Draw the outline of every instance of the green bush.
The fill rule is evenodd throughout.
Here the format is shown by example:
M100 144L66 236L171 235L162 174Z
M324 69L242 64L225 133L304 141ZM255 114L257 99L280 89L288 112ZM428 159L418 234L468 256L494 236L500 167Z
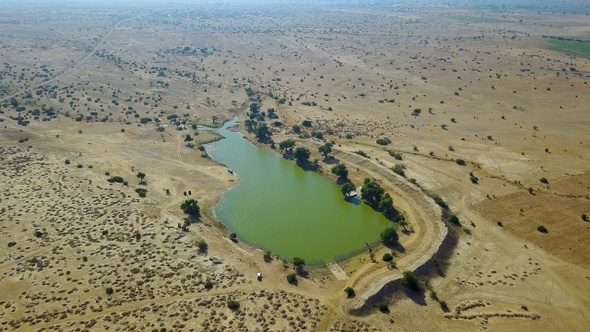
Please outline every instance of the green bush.
M394 227L389 227L382 231L383 232L379 235L382 241L385 245L392 245L397 243L399 238L399 237Z
M137 188L136 187L135 192L138 193L139 197L143 197L142 198L146 197L147 191L147 189L141 188Z
M379 303L377 307L380 310L378 311L384 312L384 313L389 311L387 302L383 301Z
M456 163L461 166L465 166L466 164L464 160L462 159L458 159L457 158Z
M232 310L236 310L239 309L240 305L238 301L232 300L228 300L227 304L228 308Z
M548 233L548 229L544 226L543 225L539 225L537 228L538 231L542 233Z
M346 293L348 298L351 298L355 296L355 291L352 287L348 287L346 288L345 288L344 292Z
M387 145L391 143L391 140L389 138L385 137L386 138L380 138L376 140L376 143L380 145L384 145L383 146Z
M404 271L403 274L403 278L402 283L409 287L410 289L417 290L420 288L418 279L414 273L410 271Z
M391 262L393 260L393 256L389 253L385 253L382 258L383 261L387 262Z
M296 274L294 273L292 273L287 275L287 281L292 284L294 284L297 280Z
M198 205L198 201L197 201L193 199L188 199L190 200L185 200L181 205L181 210L182 208L183 212L192 216L196 216L200 214L200 208Z
M391 169L393 172L403 177L405 177L405 173L404 168L402 165L398 164L395 164Z
M199 252L206 252L208 249L208 245L205 240L201 240L197 242L197 245Z
M111 295L115 292L114 291L112 287L107 287L106 289L106 293L107 295Z
M207 280L204 285L205 289L208 289L209 290L213 288L213 282L211 280Z
M114 176L106 180L109 182L112 183L123 183L124 181L124 179L120 176Z

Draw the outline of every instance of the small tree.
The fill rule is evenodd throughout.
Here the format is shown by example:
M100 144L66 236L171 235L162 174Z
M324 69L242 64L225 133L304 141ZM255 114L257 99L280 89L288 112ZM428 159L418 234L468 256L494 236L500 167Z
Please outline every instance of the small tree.
M106 290L106 294L110 296L111 295L115 292L114 291L112 287L107 287Z
M393 260L393 256L389 253L385 253L382 257L382 260L386 262L391 262Z
M324 155L324 158L327 158L330 153L332 152L332 143L327 143L323 145L321 145L318 149L318 151Z
M355 290L351 287L346 287L344 291L347 295L348 298L351 298L355 296Z
M356 190L356 188L354 184L350 182L346 182L348 183L344 183L341 187L341 191L344 197L347 198L349 197L348 194Z
M208 251L208 245L205 240L201 240L197 242L197 245L199 252L203 253Z
M389 227L382 231L383 232L379 235L382 241L385 245L392 245L397 244L399 237L394 227Z
M345 164L338 164L331 169L331 172L336 175L342 179L346 179L348 175L348 171Z
M294 152L294 156L298 164L305 164L309 162L309 158L311 155L310 151L306 148L302 147L297 147Z
M403 278L402 282L411 289L416 290L420 288L418 279L414 273L410 271L404 271L403 274Z
M230 310L238 310L240 307L240 305L238 301L232 300L228 300L227 305Z
M144 177L145 179L146 174L142 172L138 172L136 176L140 179L140 184L144 182Z
M300 270L305 264L305 260L299 257L294 257L293 259L293 263L296 270Z
M190 200L185 200L181 205L181 210L182 208L183 212L193 217L198 216L200 213L200 208L197 201L193 199L188 199Z
M287 275L287 280L290 284L294 284L298 281L297 280L296 274L292 273Z
M377 307L381 312L385 313L389 311L387 302L383 301L379 303Z

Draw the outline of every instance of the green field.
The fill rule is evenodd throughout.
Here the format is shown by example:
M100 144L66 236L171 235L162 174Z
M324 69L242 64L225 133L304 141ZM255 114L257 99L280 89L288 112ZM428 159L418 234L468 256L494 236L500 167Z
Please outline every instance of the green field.
M565 40L549 39L547 42L549 49L550 49L575 55L590 59L590 43L586 43L574 41Z

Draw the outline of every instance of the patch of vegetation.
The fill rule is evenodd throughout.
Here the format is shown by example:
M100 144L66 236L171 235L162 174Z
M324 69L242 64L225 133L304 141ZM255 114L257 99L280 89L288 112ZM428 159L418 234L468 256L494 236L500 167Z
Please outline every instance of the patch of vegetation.
M538 231L542 233L546 233L544 234L548 233L548 229L543 225L539 225L537 228Z
M355 291L352 287L348 287L344 289L344 291L347 295L348 298L351 298L355 296Z
M111 295L115 292L114 291L112 287L107 287L106 289L106 293L107 295Z
M418 278L416 276L413 272L409 271L405 271L404 270L403 275L402 283L407 286L412 290L416 290L420 289L419 282Z
M14 247L16 244L16 242L14 241L12 241L8 243L8 247L11 248L9 247Z
M143 188L137 188L136 187L135 192L140 196L138 197L145 198L147 193L147 189Z
M405 175L404 166L400 164L397 164L392 167L391 168L392 171L397 174L403 177L405 177Z
M465 166L466 164L464 160L462 159L458 159L457 158L456 163L461 166Z
M377 307L379 311L385 313L389 311L388 304L387 302L383 301L379 303Z
M295 273L292 273L287 275L287 281L291 284L295 284L297 282L297 278Z
M385 137L386 138L380 138L376 140L376 143L380 145L384 145L383 146L387 145L391 143L391 140L389 138Z
M580 56L586 58L590 58L590 43L581 42L569 40L549 39L547 41L547 46L551 49L560 52L568 53Z
M211 280L207 280L204 285L205 289L209 290L213 288L213 286L214 286L212 281Z
M227 305L230 310L238 310L240 307L240 305L238 301L232 300L228 300Z
M114 176L106 180L109 182L112 183L123 183L124 181L124 179L120 176Z
M386 262L391 262L393 260L393 256L389 253L385 253L382 257L382 260Z
M370 159L370 156L368 154L361 150L358 150L353 152L363 157Z
M381 241L386 245L392 245L397 244L398 240L399 240L399 236L396 231L394 227L389 227L387 228L381 232L380 237Z
M201 253L207 252L208 248L208 245L206 241L205 240L201 240L197 242L197 245L199 252L203 252Z
M434 196L433 199L437 205L438 205L444 209L447 209L448 211L448 206L444 201L443 199L438 196Z
M188 199L190 200L186 200L181 204L181 208L185 214L187 214L191 216L198 216L200 213L200 208L197 201L193 199Z
M402 155L396 152L392 151L388 151L389 155L393 157L395 160L399 160L399 161L403 160L403 159Z

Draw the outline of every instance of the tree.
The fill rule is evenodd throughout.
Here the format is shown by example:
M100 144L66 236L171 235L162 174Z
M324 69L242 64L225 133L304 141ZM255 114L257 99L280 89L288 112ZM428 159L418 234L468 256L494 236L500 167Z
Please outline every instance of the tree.
M407 221L404 219L406 218L402 219L398 221L398 225L402 227L404 230L404 231L406 230L406 226L408 225Z
M345 164L339 164L335 166L331 169L331 171L332 173L343 179L346 179L348 175L348 171Z
M144 177L145 179L146 174L142 172L138 172L136 176L140 179L140 184L144 182Z
M255 136L256 136L259 141L264 141L270 138L271 135L272 137L272 134L269 128L266 124L263 123L263 124L257 127L254 131Z
M393 256L389 253L385 253L382 257L382 260L386 262L391 262L393 260Z
M202 156L206 155L206 151L204 146L202 145L201 144L198 148L198 149L201 153Z
M345 182L341 187L341 191L345 198L348 198L348 194L356 190L356 188L354 184L350 182Z
M309 157L311 156L311 152L306 148L302 147L297 147L294 152L294 156L297 161L298 164L304 164L309 162Z
M207 252L208 248L208 245L205 240L201 240L197 242L197 245L199 252Z
M399 238L395 228L391 227L389 227L382 231L383 232L379 235L382 241L385 245L393 245L397 243Z
M287 275L287 281L292 284L294 284L298 281L297 280L296 274L292 273Z
M296 133L300 133L301 131L301 127L298 125L293 125L292 128L293 132Z
M240 305L238 301L232 300L228 300L227 305L230 310L234 310L234 311L239 309Z
M296 143L293 139L288 139L279 143L279 147L280 151L290 150L294 148Z
M351 298L355 296L355 290L351 287L346 287L344 290L344 291L347 295L348 298Z
M321 145L318 149L318 151L323 154L326 159L328 156L332 151L332 143L327 143L323 145Z
M294 257L293 259L293 263L295 267L296 270L300 270L305 264L305 260L299 257Z
M254 113L257 113L259 109L259 107L257 103L251 103L249 107L250 111L250 112Z
M417 290L420 288L418 279L414 273L410 271L405 271L404 270L403 275L402 283L409 287L409 288L413 290Z
M302 124L304 127L308 127L308 128L312 126L312 122L309 120L304 120L302 123Z
M200 213L200 208L197 201L193 199L188 199L190 200L185 200L181 205L181 210L182 208L183 212L191 216L198 216Z
M193 141L193 139L191 135L190 134L186 134L184 140L185 142L189 142Z
M384 215L388 216L392 214L395 210L393 206L393 201L391 197L388 193L385 193L381 198L380 202L379 203L379 209Z
M368 203L373 206L377 206L380 201L384 191L378 183L367 178L366 178L363 185L361 189L361 194L363 199L367 200Z

